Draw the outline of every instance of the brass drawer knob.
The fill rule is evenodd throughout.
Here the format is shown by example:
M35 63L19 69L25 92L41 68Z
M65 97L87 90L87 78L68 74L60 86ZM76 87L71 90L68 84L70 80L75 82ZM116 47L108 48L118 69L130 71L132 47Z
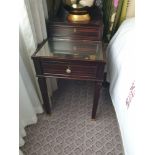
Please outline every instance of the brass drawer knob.
M69 67L66 69L66 73L69 73L67 74L71 73L71 69Z

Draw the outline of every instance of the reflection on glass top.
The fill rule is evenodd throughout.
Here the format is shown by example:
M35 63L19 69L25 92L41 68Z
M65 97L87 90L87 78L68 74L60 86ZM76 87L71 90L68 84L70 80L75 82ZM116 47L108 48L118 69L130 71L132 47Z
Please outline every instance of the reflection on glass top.
M35 56L38 57L54 58L63 59L69 59L86 60L103 60L102 46L102 42L88 41L78 41L60 40L53 40L51 41L46 41L46 42L38 52L37 52Z

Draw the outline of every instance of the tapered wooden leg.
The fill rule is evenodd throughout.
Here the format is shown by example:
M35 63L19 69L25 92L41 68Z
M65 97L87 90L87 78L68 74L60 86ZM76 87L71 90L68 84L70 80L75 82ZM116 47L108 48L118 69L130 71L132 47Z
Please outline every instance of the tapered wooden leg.
M100 90L102 83L103 82L95 82L95 86L94 97L93 103L92 116L92 120L95 120L96 116L97 106L98 108L98 102L100 94Z
M38 78L38 82L40 87L41 92L44 104L44 108L47 114L51 114L51 106L49 100L48 93L47 89L46 80L43 76L42 78Z

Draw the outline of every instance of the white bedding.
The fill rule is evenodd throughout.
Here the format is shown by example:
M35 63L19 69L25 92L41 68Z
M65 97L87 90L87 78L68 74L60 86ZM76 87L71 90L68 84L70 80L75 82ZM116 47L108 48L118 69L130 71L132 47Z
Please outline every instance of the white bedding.
M110 93L111 97L116 113L122 137L124 147L125 155L134 155L134 130L134 126L135 124L133 123L135 118L134 114L135 112L134 108L135 96L135 42L135 34L134 30L135 24L135 20L136 19L132 18L123 22L119 29L110 42L107 49L107 81L110 82Z

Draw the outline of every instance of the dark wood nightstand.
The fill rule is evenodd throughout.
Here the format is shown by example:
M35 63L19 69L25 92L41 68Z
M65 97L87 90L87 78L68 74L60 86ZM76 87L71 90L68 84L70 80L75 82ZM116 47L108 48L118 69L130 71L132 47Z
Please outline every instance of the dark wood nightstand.
M100 88L104 79L104 67L106 62L105 53L103 50L102 35L102 19L99 13L99 11L97 15L97 8L92 14L92 20L88 23L70 23L64 19L66 18L59 16L52 22L48 22L48 36L49 36L48 40L43 43L41 47L34 53L32 57L34 64L41 92L45 107L46 113L51 113L51 106L48 97L46 81L45 77L52 77L68 79L84 80L95 81L95 88L93 105L92 112L92 119L95 119L99 96Z

